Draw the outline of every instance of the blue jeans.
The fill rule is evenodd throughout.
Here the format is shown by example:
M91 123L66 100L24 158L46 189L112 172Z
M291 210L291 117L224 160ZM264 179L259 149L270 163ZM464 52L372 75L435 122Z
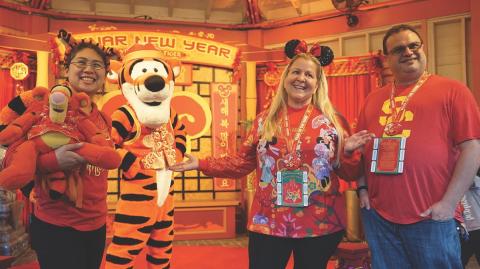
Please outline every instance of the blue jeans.
M463 269L462 262L461 264L459 237L456 229L455 222L453 219L446 221L425 220L412 224L398 224L388 221L383 218L372 208L369 210L362 208L361 214L367 241L371 251L373 269Z

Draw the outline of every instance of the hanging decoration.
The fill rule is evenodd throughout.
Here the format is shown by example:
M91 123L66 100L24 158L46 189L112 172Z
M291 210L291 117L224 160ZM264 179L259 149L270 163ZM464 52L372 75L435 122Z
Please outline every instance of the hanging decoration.
M272 62L269 62L265 65L267 66L267 70L264 75L263 78L264 82L267 87L267 93L264 106L263 105L263 109L267 109L269 107L276 92L276 90L280 81L280 73L277 68L276 64Z
M232 83L236 83L240 80L241 76L241 53L239 49L237 52L232 66L233 68Z
M16 80L21 80L25 79L28 75L29 73L29 69L27 65L22 62L15 62L10 68L10 75Z
M58 44L55 37L50 37L48 41L48 42L50 49L51 54L52 52L52 57L50 58L50 62L51 70L55 77L58 78L60 73L60 68L59 68L61 60L61 55Z

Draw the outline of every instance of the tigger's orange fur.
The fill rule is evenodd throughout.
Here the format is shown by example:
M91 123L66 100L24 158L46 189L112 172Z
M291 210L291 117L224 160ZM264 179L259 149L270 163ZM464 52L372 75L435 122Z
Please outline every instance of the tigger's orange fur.
M138 45L125 55L123 66L118 71L120 86L128 104L115 111L112 116L112 137L122 157L122 178L120 188L120 197L117 203L115 217L113 225L114 235L111 243L108 248L106 258L106 268L131 268L135 258L143 248L147 248L147 260L148 268L169 268L172 251L174 205L172 172L166 168L182 158L185 151L185 137L184 128L174 111L170 107L170 101L173 95L174 78L179 72L179 67L176 63L163 60L160 52L150 45Z

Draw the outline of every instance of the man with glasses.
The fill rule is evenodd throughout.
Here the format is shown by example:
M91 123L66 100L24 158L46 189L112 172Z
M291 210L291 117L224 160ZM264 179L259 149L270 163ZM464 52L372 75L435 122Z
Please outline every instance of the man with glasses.
M407 25L397 25L388 30L383 39L383 49L394 78L393 82L370 94L358 118L358 130L368 130L375 138L362 149L366 176L359 181L358 192L363 205L362 216L366 236L372 255L372 265L374 269L443 268L462 268L459 241L454 219L456 208L464 193L469 187L480 164L480 114L473 96L467 87L456 81L428 73L426 69L426 57L422 39L415 29Z

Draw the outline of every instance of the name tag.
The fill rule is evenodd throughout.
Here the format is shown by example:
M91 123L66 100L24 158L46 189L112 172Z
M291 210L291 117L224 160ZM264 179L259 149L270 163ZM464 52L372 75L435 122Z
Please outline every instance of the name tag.
M403 173L404 167L404 163L406 142L406 138L402 137L402 138L393 137L391 138L375 138L373 142L373 147L371 167L371 172L379 174L399 174Z
M308 184L308 175L306 171L300 170L288 170L284 171L277 171L277 197L276 204L280 206L299 207L304 207L308 206L308 199L309 195Z

